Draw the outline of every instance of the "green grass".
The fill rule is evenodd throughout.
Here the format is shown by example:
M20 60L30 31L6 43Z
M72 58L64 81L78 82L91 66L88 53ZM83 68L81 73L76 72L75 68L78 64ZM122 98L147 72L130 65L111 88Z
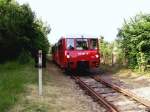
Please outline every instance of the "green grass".
M11 62L4 64L0 64L0 112L4 112L8 111L8 109L18 101L19 97L20 94L24 92L26 86L24 86L31 83L35 83L36 79L36 75L37 75L36 71L37 71L34 67L33 62L28 63L30 64L20 65L19 63L15 62Z

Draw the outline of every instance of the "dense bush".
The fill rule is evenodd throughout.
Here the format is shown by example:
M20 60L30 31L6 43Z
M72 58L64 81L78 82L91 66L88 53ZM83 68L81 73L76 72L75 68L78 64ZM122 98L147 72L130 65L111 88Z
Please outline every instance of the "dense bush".
M121 47L124 52L125 52L125 56L128 60L129 67L134 68L138 68L143 71L144 70L145 70L147 65L149 64L150 58L150 15L148 14L139 14L134 17L129 20L131 21L125 21L122 27L122 28L119 29L118 35L118 39L121 43Z
M10 0L0 0L0 62L4 62L4 61L17 58L23 51L23 50L28 51L34 56L38 49L42 49L43 51L43 52L47 53L49 48L49 43L47 38L47 34L50 32L49 27L45 26L42 21L36 18L35 14L31 9L28 4L19 5L18 3Z

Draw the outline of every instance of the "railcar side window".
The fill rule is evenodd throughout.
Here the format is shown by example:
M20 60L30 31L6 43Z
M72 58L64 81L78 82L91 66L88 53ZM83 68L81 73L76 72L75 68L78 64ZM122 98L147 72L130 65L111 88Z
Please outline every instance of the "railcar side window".
M60 50L64 49L63 48L62 40L60 40L58 44L58 49Z
M67 39L67 49L70 50L74 50L74 39Z
M97 39L90 39L90 49L97 49L98 45L97 47Z
M88 43L87 39L81 39L83 38L79 39L76 39L76 49L79 50L87 50L88 48Z

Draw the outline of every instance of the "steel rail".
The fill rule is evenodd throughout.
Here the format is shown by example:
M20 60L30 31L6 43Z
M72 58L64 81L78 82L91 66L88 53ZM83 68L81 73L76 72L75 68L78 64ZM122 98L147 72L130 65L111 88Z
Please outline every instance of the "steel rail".
M90 87L85 83L78 77L74 76L71 76L75 79L76 83L78 83L82 88L86 89L91 96L97 99L97 100L100 104L105 105L103 106L108 109L106 110L109 112L119 112L119 110L112 104L111 104L99 94L97 93Z
M102 83L109 87L110 87L118 91L119 92L123 93L123 94L128 96L140 103L149 108L150 110L150 101L144 99L138 96L129 90L121 88L120 87L116 85L111 83L111 84L107 81L103 79L99 76L97 75L98 76L93 76L93 78L97 81Z

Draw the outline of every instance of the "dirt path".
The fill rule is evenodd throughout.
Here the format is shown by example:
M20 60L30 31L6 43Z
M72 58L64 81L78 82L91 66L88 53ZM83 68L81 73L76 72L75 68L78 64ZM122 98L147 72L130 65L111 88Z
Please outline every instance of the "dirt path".
M75 84L73 80L71 80L69 76L65 75L59 68L54 65L55 64L49 63L46 70L44 70L44 75L43 79L44 83L44 95L41 97L38 96L38 89L36 84L34 85L28 85L27 87L27 91L20 97L22 97L20 101L9 111L12 112L104 112L104 109L94 102L93 101L89 96L85 95L83 91Z
M134 93L141 97L142 97L150 101L150 77L141 75L141 74L138 75L128 70L128 72L126 69L125 71L121 71L114 74L109 73L107 74L103 74L102 77L112 81L113 81L115 84L117 80L117 84L126 88L130 90Z
M150 101L150 77L144 76L141 74L138 75L134 73L130 72L129 73L127 72L123 74L118 73L113 76L115 78L120 79L120 81L122 81L126 83L128 88L133 92L138 95Z

